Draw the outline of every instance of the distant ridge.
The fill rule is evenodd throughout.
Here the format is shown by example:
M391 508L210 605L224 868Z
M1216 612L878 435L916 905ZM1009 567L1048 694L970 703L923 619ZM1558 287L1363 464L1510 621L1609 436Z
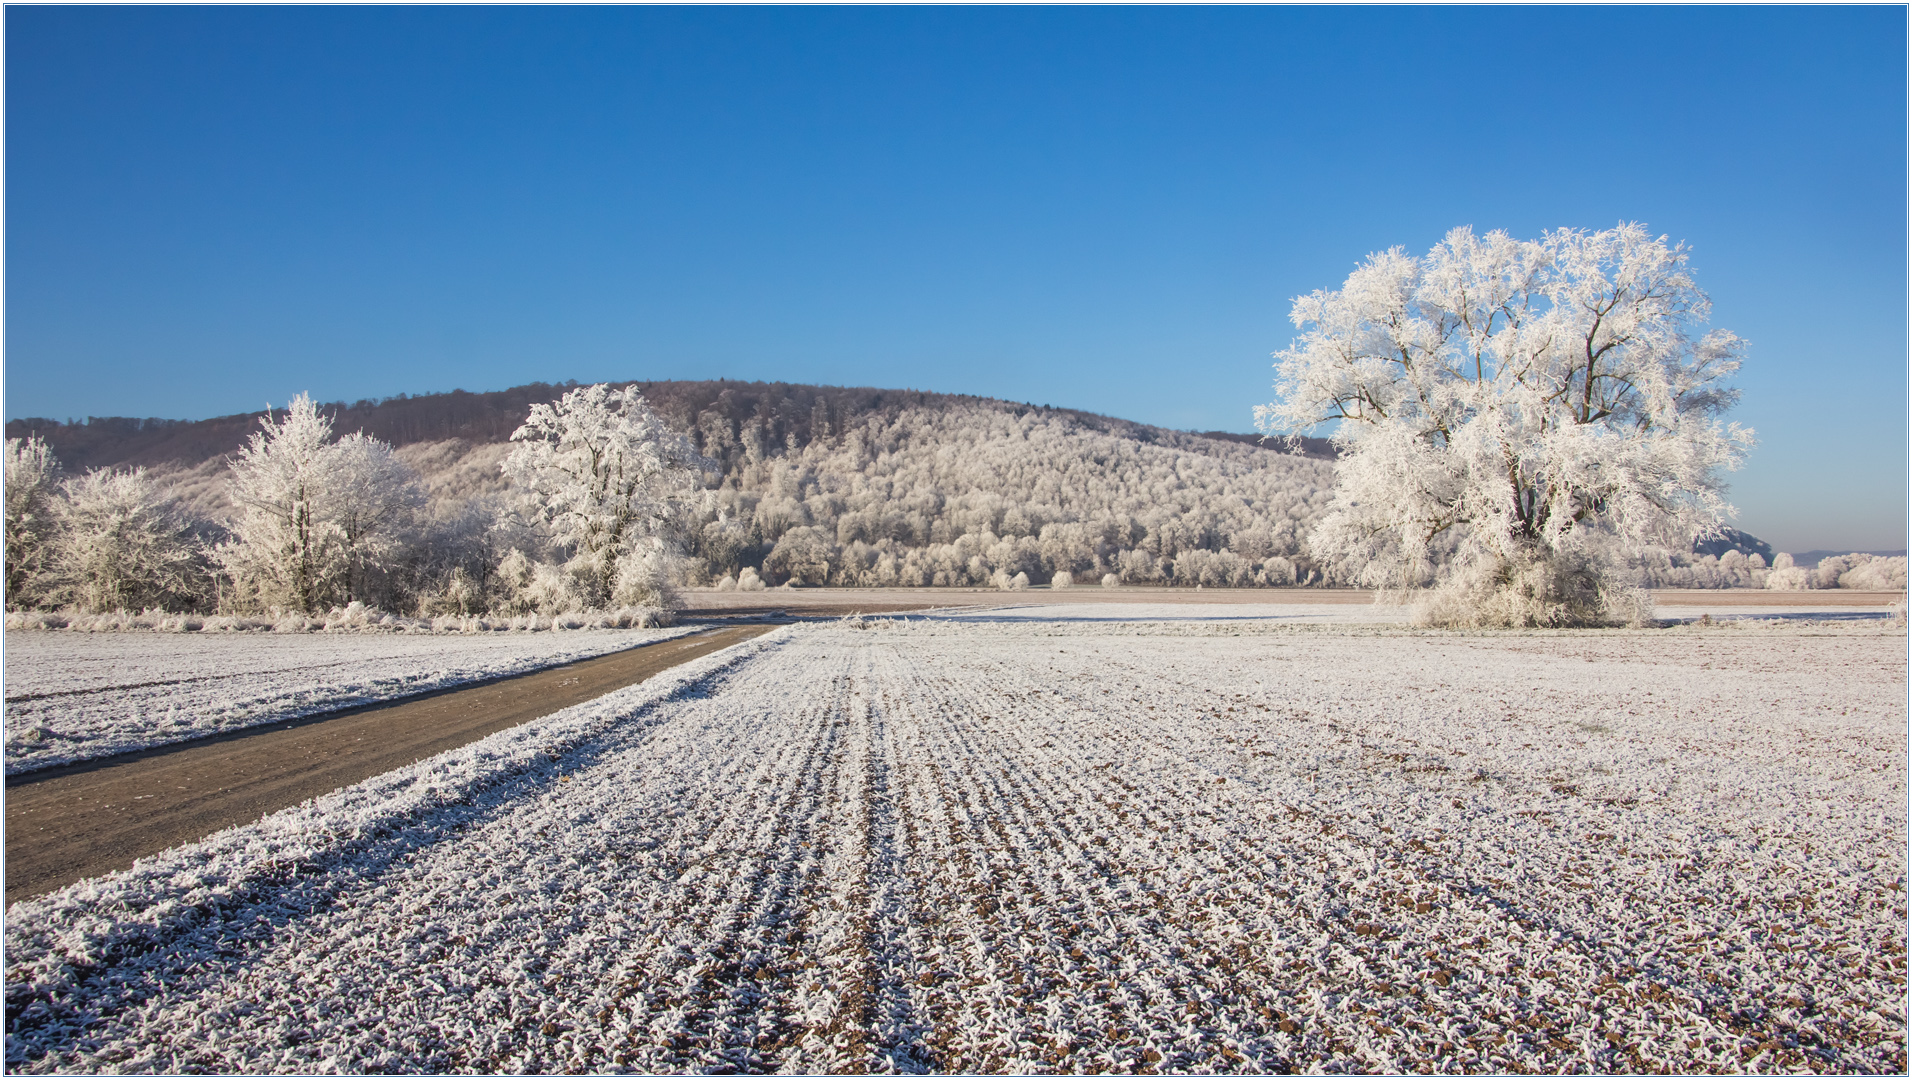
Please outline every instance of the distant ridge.
M680 430L690 430L700 416L711 413L733 422L759 418L778 443L793 436L800 445L812 441L820 424L839 430L873 414L894 414L905 408L945 408L959 403L994 405L1022 416L1029 412L1068 417L1084 428L1150 443L1178 442L1192 438L1256 445L1281 453L1285 445L1255 435L1226 432L1180 432L1078 410L968 396L909 390L719 380L625 382L641 389L655 410ZM120 466L192 466L234 453L258 427L265 410L198 421L96 416L74 424L45 418L8 420L5 431L9 439L39 434L68 469ZM499 391L476 393L464 391L329 403L323 409L333 415L337 432L362 431L396 446L457 439L476 444L504 443L536 403L551 402L578 383L532 383ZM1334 453L1328 439L1302 438L1297 447L1303 456L1332 460Z

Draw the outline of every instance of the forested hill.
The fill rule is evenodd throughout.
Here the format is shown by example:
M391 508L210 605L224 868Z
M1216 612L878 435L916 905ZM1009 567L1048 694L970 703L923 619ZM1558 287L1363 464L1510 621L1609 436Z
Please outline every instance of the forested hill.
M975 585L1024 578L1041 584L1059 573L1211 585L1281 584L1322 579L1303 549L1305 537L1330 497L1332 452L1325 440L1306 440L1294 454L1245 434L1181 432L1054 406L904 390L718 381L635 382L655 410L720 467L678 535L694 580L718 580L752 567L768 581L855 585ZM395 446L397 456L417 472L430 507L431 562L467 564L467 578L489 580L498 544L526 547L554 560L539 534L512 525L527 519L500 467L531 404L554 400L574 385L533 384L495 393L454 393L327 405L335 433L362 431ZM9 437L41 436L70 474L87 468L141 466L214 533L234 517L226 459L258 428L260 413L194 422L94 418L74 425L27 419L8 423ZM421 605L437 586L423 580L411 589Z
M1258 445L1257 436L1225 432L1183 433L1071 409L922 391L715 380L637 382L654 409L702 446L703 428L721 422L739 432L755 427L769 444L780 449L807 446L820 434L839 433L877 416L892 421L905 409L943 411L959 405L1001 410L1017 416L1033 413L1064 419L1082 429L1155 444L1197 447L1202 439ZM39 434L69 470L121 465L193 467L234 452L257 427L264 411L195 421L96 416L72 423L42 418L15 419L5 425L8 438ZM339 432L361 431L397 446L459 439L472 444L503 443L522 421L533 403L553 401L576 382L560 384L533 383L500 391L477 393L455 390L448 393L331 403L325 407ZM1306 439L1300 451L1309 457L1332 457L1326 440Z

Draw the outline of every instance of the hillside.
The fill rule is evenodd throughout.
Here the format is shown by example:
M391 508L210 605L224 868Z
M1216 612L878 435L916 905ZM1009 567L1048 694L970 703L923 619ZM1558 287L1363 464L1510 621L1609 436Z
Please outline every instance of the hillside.
M842 584L980 584L1021 573L1040 583L1062 570L1092 578L1114 572L1127 580L1217 584L1286 583L1311 574L1301 539L1327 501L1332 452L1325 440L1310 439L1294 455L1239 434L1179 432L1071 409L915 391L718 381L638 383L655 410L723 468L696 519L684 524L692 578L711 580L754 566L770 581ZM532 384L489 394L453 393L329 405L338 432L360 430L391 443L421 475L439 520L464 524L439 535L440 544L485 533L475 547L489 552L501 536L524 543L525 534L471 523L472 511L495 523L513 497L499 471L509 437L533 402L554 400L571 385ZM262 412L194 422L99 417L71 424L36 418L9 422L7 436L41 435L69 470L113 466L149 466L196 513L215 522L227 516L224 458L243 444Z
M723 419L735 427L760 423L768 443L807 446L821 426L842 431L875 415L893 417L906 408L941 410L963 405L1068 418L1079 427L1151 443L1190 445L1192 439L1266 447L1255 435L1224 432L1184 433L1080 411L969 396L902 390L714 380L637 382L654 410L697 440L702 423ZM92 417L70 423L42 417L8 420L5 434L10 438L39 434L70 470L114 466L169 466L190 468L234 452L255 429L264 411L193 421L154 418ZM447 393L328 403L337 431L363 431L394 446L460 440L476 444L506 442L534 403L551 402L577 382L536 383L480 394L456 389ZM1326 439L1303 439L1304 456L1333 457Z

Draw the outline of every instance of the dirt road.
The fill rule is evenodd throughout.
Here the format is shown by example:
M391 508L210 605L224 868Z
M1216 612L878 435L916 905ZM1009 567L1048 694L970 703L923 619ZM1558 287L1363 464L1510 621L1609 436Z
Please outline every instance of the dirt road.
M136 859L244 822L641 681L668 668L759 635L771 627L748 625L722 628L543 671L393 704L373 705L244 732L13 777L7 782L5 894L8 903L112 870L130 867Z

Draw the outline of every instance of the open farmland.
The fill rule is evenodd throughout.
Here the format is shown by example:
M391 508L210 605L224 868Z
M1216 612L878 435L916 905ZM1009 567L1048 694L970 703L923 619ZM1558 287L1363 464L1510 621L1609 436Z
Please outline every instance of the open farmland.
M788 627L665 676L7 910L8 1067L24 1071L1208 1070L1901 1071L1905 1068L1906 672L1903 632L1864 622L1472 635L1233 617L1152 622L1114 608Z
M629 648L687 633L687 629L630 629L469 635L377 633L90 633L50 630L9 632L5 649L6 773L10 775L521 673Z

